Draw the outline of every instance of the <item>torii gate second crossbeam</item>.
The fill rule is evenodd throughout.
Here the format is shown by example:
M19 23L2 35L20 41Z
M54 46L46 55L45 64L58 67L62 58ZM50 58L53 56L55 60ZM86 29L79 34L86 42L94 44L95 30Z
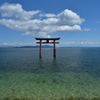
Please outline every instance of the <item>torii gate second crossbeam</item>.
M40 48L39 55L40 59L42 56L42 44L54 44L54 49L53 56L56 57L56 44L58 44L60 43L55 41L61 39L59 38L35 38L36 40L40 40L40 42L35 42L38 44L40 44ZM42 42L42 40L46 40L46 42ZM53 40L53 42L49 42L49 40Z

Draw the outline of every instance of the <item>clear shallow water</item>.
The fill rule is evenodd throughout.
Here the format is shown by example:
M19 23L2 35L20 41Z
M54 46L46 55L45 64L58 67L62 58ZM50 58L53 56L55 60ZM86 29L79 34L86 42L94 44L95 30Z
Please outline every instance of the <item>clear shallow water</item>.
M0 99L7 100L14 100L16 97L16 100L85 100L86 97L88 99L87 100L91 99L96 100L96 99L100 100L100 48L57 48L57 55L56 60L53 56L53 52L52 48L43 48L42 53L42 59L39 58L39 49L37 48L9 48L3 49L4 48L0 49ZM79 99L76 98L81 98Z

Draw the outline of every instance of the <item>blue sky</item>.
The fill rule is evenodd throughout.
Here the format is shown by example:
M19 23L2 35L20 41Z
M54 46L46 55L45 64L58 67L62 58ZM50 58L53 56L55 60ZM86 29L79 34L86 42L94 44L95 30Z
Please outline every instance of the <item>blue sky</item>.
M32 45L36 45L35 42L36 42L35 37L53 37L51 38L57 37L61 37L59 46L85 46L100 47L100 0L0 0L0 46L13 46Z

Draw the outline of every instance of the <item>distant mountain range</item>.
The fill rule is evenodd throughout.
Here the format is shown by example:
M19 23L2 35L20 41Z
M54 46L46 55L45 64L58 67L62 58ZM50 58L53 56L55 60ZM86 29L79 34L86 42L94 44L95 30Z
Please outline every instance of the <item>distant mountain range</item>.
M37 45L35 46L0 46L0 48L39 48L41 46ZM42 48L53 48L53 46L46 45L42 45Z
M37 45L35 46L22 46L18 47L18 46L12 48L39 48L41 46ZM42 45L42 48L53 48L53 46L46 45Z
M40 46L41 45L38 45L34 46L0 46L0 48L39 48ZM42 48L53 48L53 46L47 45L42 45ZM59 48L74 48L72 47L68 47L64 46L66 47L56 47ZM83 48L81 46L74 46L76 47L80 47Z

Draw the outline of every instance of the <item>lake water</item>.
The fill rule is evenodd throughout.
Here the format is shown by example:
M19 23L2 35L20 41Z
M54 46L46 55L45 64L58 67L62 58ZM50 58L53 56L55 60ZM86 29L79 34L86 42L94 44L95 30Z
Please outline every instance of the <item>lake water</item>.
M0 51L0 100L100 100L100 48L57 48L57 57L53 59L53 48L43 48L42 53L42 57L40 60L39 55L39 48L1 48Z

